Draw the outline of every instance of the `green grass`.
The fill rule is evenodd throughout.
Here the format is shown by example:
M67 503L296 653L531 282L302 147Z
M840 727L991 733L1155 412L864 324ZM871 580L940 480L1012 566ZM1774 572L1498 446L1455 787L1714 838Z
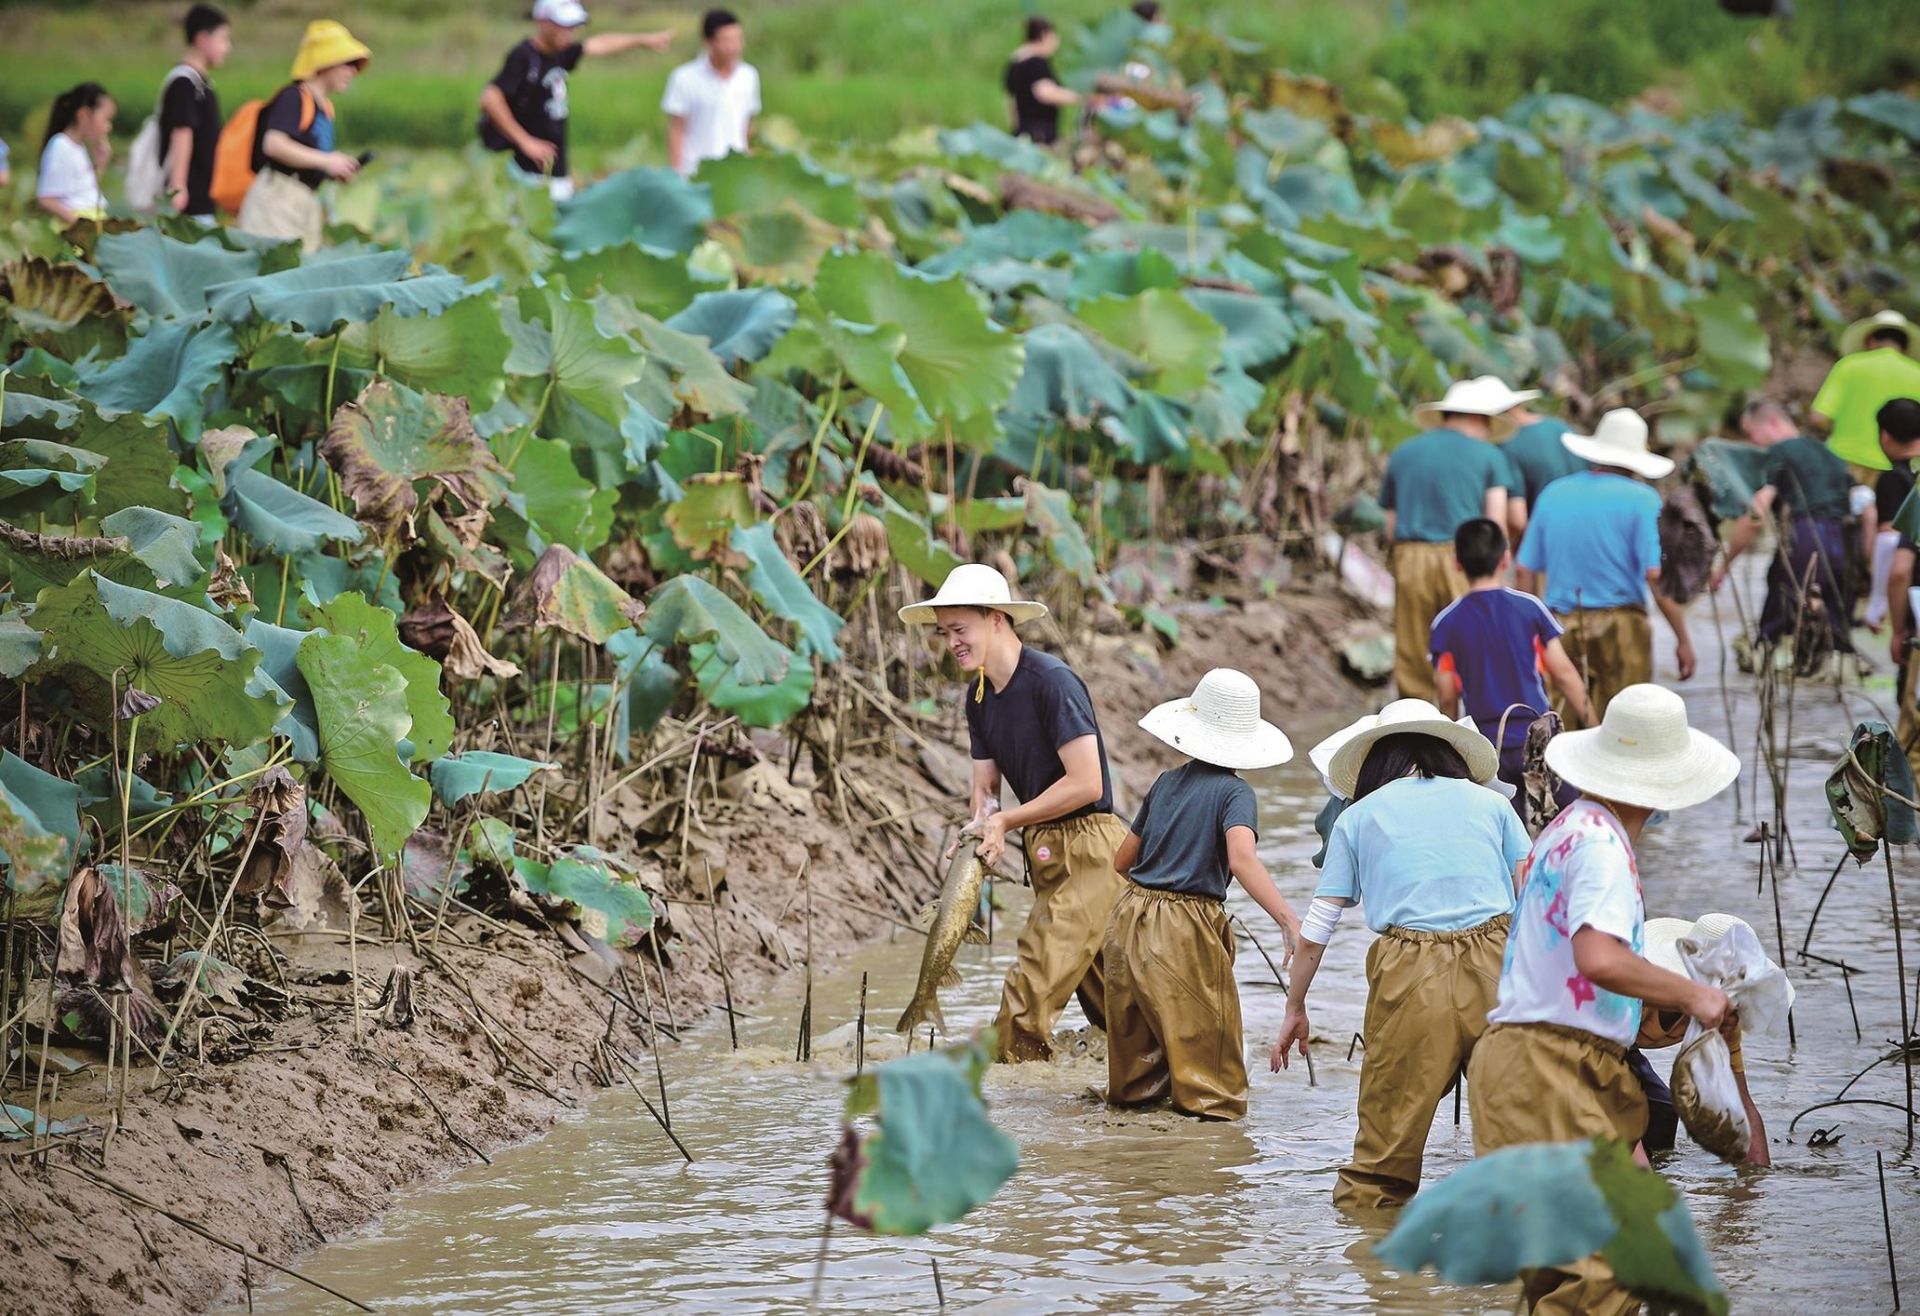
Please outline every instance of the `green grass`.
M1687 110L1732 109L1765 118L1812 96L1908 85L1920 76L1920 25L1910 22L1912 0L1804 0L1793 28L1727 16L1712 0L1298 0L1169 0L1177 22L1221 27L1268 44L1276 63L1350 83L1377 77L1416 115L1486 114L1541 86L1616 102L1660 86ZM762 70L767 109L813 139L878 141L912 126L1005 118L999 73L1026 13L1038 7L1065 27L1113 13L1115 0L775 0L737 5L747 20L749 57ZM234 5L236 54L219 79L227 105L268 92L282 80L301 27L310 16L342 14L376 52L371 69L339 105L344 144L463 145L472 138L478 90L525 28L522 0L385 0L364 10L306 0L266 0L255 6ZM0 132L29 160L45 106L60 89L84 79L100 80L122 100L121 130L129 137L144 117L172 51L177 2L9 3L0 0L8 31L7 77L0 81ZM694 52L698 7L605 0L595 6L597 29L669 25L684 34L672 56L632 55L585 65L575 80L574 141L582 159L657 157L660 148L659 95L668 68Z

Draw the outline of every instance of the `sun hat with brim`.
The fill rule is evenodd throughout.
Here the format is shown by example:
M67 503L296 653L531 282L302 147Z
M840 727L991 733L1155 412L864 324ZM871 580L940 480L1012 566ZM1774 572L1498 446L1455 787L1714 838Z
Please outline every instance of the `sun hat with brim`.
M1642 808L1671 811L1702 803L1730 785L1740 773L1739 758L1714 738L1688 726L1685 705L1680 696L1658 685L1638 684L1625 688L1610 701L1599 728L1564 732L1550 740L1544 753L1547 766L1567 784L1601 799Z
M1138 721L1141 728L1165 743L1198 761L1233 770L1251 770L1279 766L1294 757L1290 739L1277 727L1261 719L1259 686L1244 673L1231 669L1214 669L1201 678L1191 696L1158 705Z
M1916 326L1897 310L1887 309L1849 325L1840 335L1838 344L1841 355L1848 355L1862 350L1866 339L1876 331L1889 329L1901 331L1909 337L1910 344L1920 340L1920 326Z
M1744 928L1758 940L1750 924L1734 915L1715 912L1703 915L1697 920L1668 917L1648 919L1643 926L1643 956L1658 966L1683 976L1688 973L1681 954L1682 939L1689 943L1689 950L1696 953L1708 950L1737 927Z
M589 21L588 12L580 0L538 0L532 11L532 20L550 22L557 26L568 28L583 26Z
M323 70L347 63L364 64L371 56L370 48L353 36L343 24L332 20L315 20L306 28L292 67L291 76L294 81L304 80Z
M1618 408L1605 413L1591 435L1564 434L1560 441L1570 453L1593 464L1625 469L1650 479L1660 479L1671 473L1675 466L1673 460L1650 451L1648 445L1649 432L1645 420L1631 408Z
M1504 418L1514 408L1541 397L1539 390L1514 391L1496 376L1486 375L1452 383L1441 400L1416 406L1413 413L1416 423L1431 425L1447 414L1463 414L1487 417L1498 428L1512 428Z
M1489 739L1470 723L1455 722L1426 700L1402 699L1389 704L1372 718L1362 720L1331 757L1326 774L1333 791L1343 799L1354 800L1359 774L1372 747L1386 737L1398 734L1420 734L1439 739L1455 748L1465 761L1473 781L1484 785L1497 775L1500 757Z
M1014 599L1005 576L994 567L982 564L964 564L952 569L933 599L899 608L898 615L902 622L911 625L931 625L937 621L937 609L945 607L967 607L991 609L1001 612L1017 623L1036 619L1047 615L1047 606L1036 601Z

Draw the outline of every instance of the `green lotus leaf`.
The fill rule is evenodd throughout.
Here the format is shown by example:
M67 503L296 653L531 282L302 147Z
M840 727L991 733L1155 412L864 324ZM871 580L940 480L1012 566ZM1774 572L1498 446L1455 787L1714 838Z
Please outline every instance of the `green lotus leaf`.
M688 252L700 241L713 214L710 187L689 182L669 169L649 167L615 173L563 204L552 234L553 241L565 254L596 252L610 247L630 244L655 251Z
M260 668L291 702L274 730L288 739L295 759L303 763L313 764L319 761L319 723L312 692L297 662L301 644L311 632L280 626L256 616L248 620L244 632L246 641L262 653Z
M868 326L833 318L809 329L843 373L886 409L899 425L901 417L907 417L906 428L917 433L931 428L932 420L907 374L900 358L906 349L906 331L897 325ZM789 343L804 335L790 335Z
M1026 355L1024 370L1007 409L1013 412L1054 417L1076 427L1085 426L1097 415L1122 413L1133 403L1134 391L1125 379L1080 332L1065 324L1043 324L1031 329L1025 337Z
M727 367L762 359L795 322L796 308L792 299L773 289L760 288L734 291L701 293L683 310L665 321L668 327L682 333L705 338L716 357Z
M1765 381L1771 368L1770 342L1766 330L1759 324L1752 302L1730 294L1696 299L1690 309L1697 328L1699 351L1703 361L1725 388L1737 390L1756 386Z
M882 509L881 518L887 533L890 555L924 584L936 589L951 571L963 561L941 540L932 535L923 519L907 512L889 501Z
M314 551L327 541L358 543L365 537L361 524L266 473L251 468L230 469L226 475L227 491L219 504L232 525L267 550L280 555L294 555Z
M688 662L701 694L712 707L735 714L745 727L772 728L783 725L807 706L816 680L812 664L804 658L789 653L789 667L780 681L772 684L743 684L734 669L716 658L714 645L705 643L690 645Z
M1076 260L1072 269L1067 301L1074 305L1105 296L1130 297L1152 289L1180 289L1185 280L1173 261L1159 251L1149 248L1137 251L1111 251L1089 254Z
M284 711L280 694L255 674L261 657L231 625L207 610L179 600L113 582L90 570L63 587L43 592L28 622L43 636L43 653L29 677L58 675L99 726L116 715L115 694L133 687L161 701L140 719L140 740L157 748L214 742L250 745L268 736Z
M42 649L41 636L28 624L19 608L9 608L0 612L0 678L16 679L37 661Z
M451 806L470 796L510 791L525 783L535 772L554 769L559 765L490 751L469 750L461 754L438 758L430 765L429 772L433 793L445 805Z
M438 758L449 750L456 729L448 700L441 689L442 673L440 662L407 646L400 638L394 613L368 603L361 594L349 592L309 611L312 620L333 637L348 640L368 655L367 661L394 669L406 683L405 700L411 728L406 737L412 741L411 761L425 761Z
M814 276L822 257L842 241L841 231L817 217L791 199L771 208L743 213L714 226L714 238L745 277L761 281L806 283Z
M1208 373L1221 362L1226 333L1222 326L1179 293L1165 289L1152 289L1132 297L1105 296L1083 304L1076 313L1083 323L1110 344L1145 362L1149 369L1144 384L1157 391L1174 394L1196 391L1205 385Z
M993 164L1015 172L1041 176L1057 167L1054 158L1025 137L1017 137L997 127L977 122L963 128L942 130L937 138L941 152L954 157L979 157Z
M795 660L791 653L771 638L734 601L703 578L682 574L662 583L648 596L646 613L639 630L658 646L712 644L721 665L743 686L775 685L785 678Z
M612 945L625 946L653 925L653 909L645 889L616 871L606 856L591 846L578 846L548 867L517 859L515 868L529 890L598 915L605 919L603 939Z
M199 525L192 520L145 507L129 507L102 518L100 528L103 534L126 539L133 556L150 570L161 586L189 584L200 579L205 572L196 555L199 537Z
M712 278L693 268L687 257L678 253L656 253L625 246L568 257L549 268L549 277L564 281L575 295L585 300L602 291L625 297L645 312L663 318L685 309L698 295L726 288L726 281Z
M857 228L865 221L859 194L850 179L822 171L799 154L758 152L750 155L739 153L703 162L695 175L696 183L710 189L713 216L723 219L747 212L767 210L791 200L822 220L841 228Z
M1635 1294L1651 1301L1678 1304L1682 1310L1725 1316L1730 1304L1698 1237L1683 1198L1664 1178L1637 1164L1628 1145L1596 1139L1589 1149L1589 1173L1619 1229L1600 1249L1614 1269L1617 1280Z
M198 324L182 321L159 324L132 342L124 356L100 369L83 374L79 391L103 408L172 420L189 443L199 435L206 394L222 381L239 348L232 331L226 324Z
M179 516L189 512L187 498L174 484L176 462L163 429L134 414L106 414L87 404L72 412L69 425L48 424L58 413L9 425L9 440L0 441L0 475L11 486L28 486L35 468L60 472L42 477L45 483L22 499L0 484L0 515L19 521L29 507L57 521L76 522L84 513L102 517L127 507L146 506ZM79 493L79 499L66 499L68 493Z
M430 811L432 796L430 784L409 772L399 750L413 728L409 710L410 681L390 665L377 661L370 647L357 642L355 636L312 633L301 644L296 661L312 692L317 717L320 767L365 816L375 854L383 861L393 863Z
M476 863L499 872L513 872L515 862L516 838L511 826L497 818L486 817L476 819L468 831L467 842L470 854Z
M735 527L731 534L731 547L752 562L746 581L770 612L797 627L808 649L830 663L840 661L841 654L835 636L847 623L816 596L776 542L771 523Z
M507 504L534 531L525 546L536 558L550 544L561 543L581 553L592 553L608 541L619 490L598 485L581 475L565 442L503 433L490 444L512 482Z
M1912 142L1920 142L1920 103L1911 96L1890 90L1880 90L1850 98L1844 104L1848 112L1895 130Z
M155 320L198 318L209 310L208 290L216 285L229 284L257 276L262 261L258 252L230 249L212 235L191 243L179 241L147 226L128 233L103 233L94 258L112 290Z
M486 408L501 393L503 368L511 345L502 327L498 299L490 295L466 296L438 313L403 315L394 307L384 307L370 323L351 324L340 332L340 363L368 369L411 387L465 398L476 408Z
M90 1127L90 1119L83 1114L60 1119L52 1119L45 1115L38 1115L33 1110L6 1103L0 1103L0 1139L11 1140L56 1138L81 1132Z
M682 485L679 498L669 504L662 517L676 544L690 554L694 561L727 560L726 550L735 526L750 525L759 518L749 488L737 472L701 473L688 478Z
M550 411L557 415L567 405L575 406L617 428L628 412L627 388L644 378L646 355L622 333L605 331L597 321L594 305L552 286L525 291L517 303L507 302L505 321L512 346L504 366L507 374L542 380Z
M80 788L71 782L45 772L6 750L0 753L0 861L7 865L6 888L15 894L13 917L30 921L46 919L57 906L57 896L80 852L81 828L79 813Z
M524 581L505 621L509 626L553 627L598 646L640 620L644 608L588 559L579 556L565 545L553 544L546 549Z
M895 432L908 441L930 437L937 422L989 421L1012 394L1025 360L1021 342L990 321L974 293L960 279L928 280L875 252L830 256L822 262L814 290L821 306L834 315L856 324L896 327L905 337L897 360L925 415L894 412Z
M331 333L344 322L372 322L386 306L403 316L440 313L470 294L468 284L459 276L442 273L409 277L413 257L406 251L368 250L303 264L281 271L214 285L206 290L210 310L220 319L235 324L254 316L269 323L286 325L315 334Z
M615 660L615 705L616 749L623 761L627 756L627 748L633 732L650 733L671 708L679 689L680 673L667 662L660 646L633 628L613 636L605 647Z
M1024 485L1028 523L1046 544L1049 554L1059 568L1087 587L1108 596L1107 587L1097 568L1089 543L1075 516L1072 498L1067 491L1049 488L1029 479Z
M1281 360L1291 351L1299 336L1299 330L1283 304L1273 299L1218 289L1195 288L1185 291L1186 299L1220 325L1226 333L1222 354L1224 363L1233 370L1252 371Z
M120 583L165 588L196 583L205 573L194 556L200 530L196 522L145 508L129 508L103 519L98 535L70 536L38 533L0 524L0 567L19 596L33 596L43 589L64 585L83 571L92 569Z
M468 513L489 509L505 492L500 465L472 425L466 399L418 391L380 379L337 413L320 450L340 475L341 486L353 499L358 517L385 537L411 539L415 515L422 505L437 502L442 491L453 494ZM429 486L423 499L421 485Z

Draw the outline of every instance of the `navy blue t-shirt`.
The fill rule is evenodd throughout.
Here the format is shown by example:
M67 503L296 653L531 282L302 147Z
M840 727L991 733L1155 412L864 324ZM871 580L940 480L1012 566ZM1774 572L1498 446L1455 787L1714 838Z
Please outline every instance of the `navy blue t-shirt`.
M1546 647L1564 631L1539 598L1514 589L1470 590L1438 615L1432 624L1430 654L1436 672L1451 672L1460 681L1464 706L1481 732L1502 749L1523 745L1531 721L1549 707L1543 675ZM1500 738L1500 718L1515 704L1524 705L1507 716L1504 745Z
M1245 826L1258 835L1257 801L1253 789L1233 771L1195 760L1159 775L1140 807L1130 830L1141 839L1141 851L1129 875L1132 881L1144 887L1224 899L1231 876L1225 833L1234 826Z
M1058 751L1066 745L1089 734L1095 737L1101 765L1102 789L1100 799L1063 817L1078 817L1112 811L1112 789L1105 752L1089 692L1079 677L1060 659L1027 646L1004 689L995 690L989 681L982 701L975 703L973 683L968 684L964 698L973 760L996 762L1004 780L1021 803L1029 802L1067 775Z

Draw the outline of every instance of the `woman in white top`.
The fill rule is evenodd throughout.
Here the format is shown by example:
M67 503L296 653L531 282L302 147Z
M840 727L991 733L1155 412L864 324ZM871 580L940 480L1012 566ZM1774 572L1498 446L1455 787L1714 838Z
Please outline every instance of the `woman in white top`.
M80 219L104 219L107 204L99 178L111 155L109 138L117 104L100 84L88 82L75 87L57 98L50 113L48 137L42 154L37 185L37 204L64 228Z

